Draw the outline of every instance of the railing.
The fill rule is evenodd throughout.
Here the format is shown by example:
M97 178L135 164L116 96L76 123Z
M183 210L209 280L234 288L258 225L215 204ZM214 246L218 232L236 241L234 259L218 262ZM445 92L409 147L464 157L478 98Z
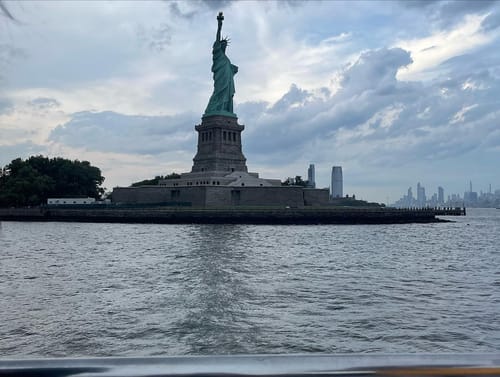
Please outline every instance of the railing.
M198 356L139 358L107 358L61 359L9 360L0 360L0 375L16 377L37 376L50 376L65 377L81 375L87 377L124 376L131 377L164 376L168 377L207 376L241 377L242 376L290 377L306 376L310 377L369 376L434 376L500 376L500 353L492 354L420 354L382 355L352 354L336 355L321 354L317 355L265 355L237 356Z

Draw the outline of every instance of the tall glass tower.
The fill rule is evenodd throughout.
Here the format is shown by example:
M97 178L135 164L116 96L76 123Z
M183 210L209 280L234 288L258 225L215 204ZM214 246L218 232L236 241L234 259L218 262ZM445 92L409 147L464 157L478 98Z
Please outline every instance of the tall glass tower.
M340 166L333 166L332 168L331 183L331 194L332 198L342 198L343 196L343 184L342 167Z
M443 205L444 203L444 191L443 187L439 186L438 189L438 203L439 205Z
M308 170L308 187L313 188L317 187L316 186L315 181L315 166L314 164L310 164Z

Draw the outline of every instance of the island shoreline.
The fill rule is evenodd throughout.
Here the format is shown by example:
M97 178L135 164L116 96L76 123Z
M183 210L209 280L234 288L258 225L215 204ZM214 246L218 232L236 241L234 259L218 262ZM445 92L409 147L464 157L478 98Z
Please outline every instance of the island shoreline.
M57 208L45 206L32 208L0 208L0 221L54 221L77 222L113 223L189 224L248 224L279 225L348 224L397 224L450 222L451 220L439 218L436 216L460 216L465 215L465 209L460 208L452 209L413 209L338 207L284 208L210 208L178 207L118 208Z

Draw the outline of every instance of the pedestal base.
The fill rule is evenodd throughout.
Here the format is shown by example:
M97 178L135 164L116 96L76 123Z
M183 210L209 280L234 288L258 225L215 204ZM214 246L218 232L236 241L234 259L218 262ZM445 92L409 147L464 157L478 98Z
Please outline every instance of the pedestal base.
M238 124L236 117L223 115L213 115L203 117L200 125L194 126L198 134L198 140L197 153L193 160L192 173L215 171L229 172L240 171L247 172L246 159L242 152L241 133L244 129L243 125Z

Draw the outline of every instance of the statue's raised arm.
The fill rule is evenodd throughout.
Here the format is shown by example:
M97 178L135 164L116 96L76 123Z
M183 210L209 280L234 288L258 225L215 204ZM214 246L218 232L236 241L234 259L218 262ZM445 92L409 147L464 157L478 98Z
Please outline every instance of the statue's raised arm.
M238 72L238 67L232 64L225 52L228 44L228 39L221 37L222 22L224 19L223 13L220 11L217 17L218 27L215 41L213 45L212 56L213 60L212 69L214 84L214 89L206 109L204 116L217 115L236 116L233 111L233 97L235 92L234 81L234 75Z
M218 25L218 27L216 37L216 41L221 41L221 33L222 25L224 18L222 11L221 13L220 11L217 17Z

